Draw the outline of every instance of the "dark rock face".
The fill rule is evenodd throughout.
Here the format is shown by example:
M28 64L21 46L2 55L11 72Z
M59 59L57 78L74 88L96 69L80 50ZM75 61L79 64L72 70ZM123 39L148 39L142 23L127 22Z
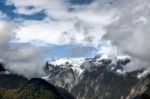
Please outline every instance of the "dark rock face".
M20 98L21 97L26 97L26 99L28 99L30 97L38 99L38 97L45 97L47 99L50 97L52 98L53 97L55 99L66 99L64 98L63 97L59 92L56 88L56 87L52 85L44 80L36 78L34 78L32 79L23 86L25 87L23 87L19 90L19 94L21 94Z
M135 99L147 99L145 98L139 98L141 97L145 97L150 95L150 85L149 87L150 81L150 76L144 78L138 79L137 76L141 71L136 71L124 74L118 73L118 71L122 71L124 66L131 62L129 58L117 59L114 60L116 61L109 59L99 59L99 56L95 56L97 57L86 59L79 67L79 68L82 72L81 73L77 73L74 69L75 68L72 63L72 66L64 66L66 65L61 66L49 64L47 67L46 71L48 76L47 76L46 80L51 83L58 86L62 87L66 89L78 99ZM145 94L147 95L142 95Z
M60 87L56 86L56 88L59 92L61 95L62 96L64 97L62 98L69 99L75 99L75 97L65 89Z
M60 87L64 86L68 91L69 89L70 84L69 86L70 83L68 82L70 82L74 83L76 79L77 74L70 68L65 68L53 67L53 69L49 71L52 73L49 75L49 78L51 79L47 80L53 84L55 84L55 85ZM56 71L53 71L54 68ZM66 80L67 78L68 80L69 81ZM60 76L57 76L58 75Z
M46 81L38 78L35 78L31 79L31 80L26 83L28 84L23 85L25 86L21 88L20 91L24 90L25 89L27 88L25 87L31 87L31 86L36 90L38 91L51 90L55 91L55 93L58 93L56 88L52 85Z
M0 87L10 89L16 89L21 88L24 84L28 82L28 79L25 78L21 76L13 74L0 74Z
M0 86L1 88L14 89L21 88L28 80L28 79L22 76L14 74L12 74L9 72L7 72L9 71L4 68L5 67L3 63L0 63Z
M32 78L34 79L28 80L28 79L24 77L19 75L13 74L7 70L4 69L4 65L2 64L0 64L0 99L75 99L68 91L60 87L54 86L46 81L42 79L36 78Z
M18 91L20 91L28 89L30 86L32 91L33 89L39 93L41 93L45 91L52 91L53 95L54 93L55 95L60 97L60 99L75 99L69 92L64 89L60 87L54 86L46 81L42 79L36 78L31 79L24 87L23 87Z
M134 99L150 99L150 83L147 83L146 88L144 92L134 97ZM150 79L150 75L148 76L146 77Z
M71 94L72 92L75 97L76 95L78 99L111 99L126 99L130 93L133 87L139 82L138 79L131 74L127 74L126 76L116 74L116 73L109 71L107 71L105 67L100 67L95 71L89 72L85 72L83 77L81 81L79 81L79 83L71 89ZM135 96L132 97L128 99L131 99Z
M6 71L3 64L1 62L0 64L0 72L2 72Z
M36 78L34 78L32 79L25 84L24 85L23 87L16 89L10 89L0 88L0 99L75 99L74 97L65 90L59 87L56 87L52 85L46 81L42 79Z

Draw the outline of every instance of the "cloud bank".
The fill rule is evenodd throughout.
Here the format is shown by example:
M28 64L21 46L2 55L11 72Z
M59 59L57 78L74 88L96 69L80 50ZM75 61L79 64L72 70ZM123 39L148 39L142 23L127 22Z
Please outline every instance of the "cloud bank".
M8 21L0 20L0 62L4 63L6 69L10 70L11 72L16 73L20 75L22 75L28 78L35 77L41 77L39 76L44 75L43 69L44 63L41 59L41 55L43 55L46 50L44 50L29 43L24 44L22 43L17 46L16 46L12 44L12 40L16 39L15 35L16 35L14 31L15 31L16 27L16 24L13 22Z
M149 52L150 48L149 42L150 42L149 38L150 36L150 31L149 26L150 26L149 22L149 18L150 14L149 11L150 9L148 3L149 5L149 1L145 0L141 1L141 0L132 1L124 0L126 1L122 2L122 6L118 6L117 9L119 9L120 13L119 14L119 20L108 26L106 35L104 37L105 39L109 39L113 45L114 45L121 51L126 54L131 56L133 61L133 63L129 66L125 67L126 70L130 71L140 69L147 69L145 70L148 71L141 74L145 75L150 72L150 65L149 60L150 62L150 56Z
M120 54L127 55L132 58L132 63L124 68L125 71L130 72L134 70L142 69L146 69L148 71L141 74L145 75L149 72L150 68L149 64L150 58L149 50L150 50L149 40L150 34L149 23L150 9L149 5L150 1L146 0L122 0L93 0L87 4L76 3L74 4L66 0L33 0L35 1L27 0L7 0L7 5L12 5L17 8L13 11L15 14L30 15L43 11L47 16L42 20L29 20L21 19L21 23L16 23L17 27L13 32L17 34L14 37L9 34L7 34L11 36L5 38L5 34L0 46L5 49L8 49L9 45L8 42L14 38L12 42L19 43L25 43L33 44L37 46L46 46L50 44L59 45L67 45L72 44L77 45L81 45L86 48L87 47L94 47L99 50L98 53L102 54L106 54L110 56L114 57ZM41 49L35 48L33 46L33 49L38 49L37 52L32 51L32 47L30 50L29 48L29 53L25 53L26 51L26 46L25 49L23 44L23 48L19 46L16 50L20 53L24 53L23 56L19 54L12 51L13 53L8 60L14 61L18 60L22 62L27 61L25 57L28 57L29 60L37 60L36 54L42 57ZM10 58L14 55L18 56L18 58ZM10 25L10 29L5 29L10 31L12 27ZM7 33L11 33L8 31L6 31Z

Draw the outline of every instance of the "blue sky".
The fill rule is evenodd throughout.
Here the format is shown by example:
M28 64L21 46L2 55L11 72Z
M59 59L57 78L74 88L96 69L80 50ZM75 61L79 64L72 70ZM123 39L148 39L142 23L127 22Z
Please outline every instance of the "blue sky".
M0 0L0 62L4 63L9 70L20 75L24 75L24 76L29 78L34 77L38 77L44 75L43 66L45 66L46 61L49 61L55 58L65 58L63 57L72 58L86 57L87 58L95 56L101 47L100 45L105 42L101 42L102 35L104 35L106 31L105 31L104 27L112 21L112 14L100 13L98 14L96 10L98 6L94 4L94 0Z
M47 15L43 12L45 11L41 11L31 15L18 14L13 12L14 9L15 11L16 7L13 5L9 5L7 4L7 0L1 0L0 3L0 9L2 13L3 11L3 13L8 15L9 19L14 20L14 19L21 18L29 20L41 20L45 18L46 16ZM91 3L92 3L93 0L67 0L73 5L87 5ZM29 9L35 8L32 6L27 6L28 10Z
M14 13L13 10L17 9L16 8L16 7L12 5L8 5L6 4L6 0L1 0L0 3L0 8L1 12L2 12L7 15L9 20L14 20L18 18L22 18L28 20L42 20L46 15L45 16L44 12L41 11L41 12L36 13L32 15L27 15Z
M46 8L39 8L41 10L33 12L32 12L28 14L27 12L31 10L38 9L38 4L36 5L35 5L30 2L29 5L23 4L21 6L21 3L25 3L26 2L17 2L17 0L1 0L0 3L0 10L1 14L5 16L5 17L1 19L4 20L11 21L18 25L19 28L24 28L25 23L28 22L27 25L31 23L31 29L32 27L32 22L36 22L40 24L40 23L46 25L52 22L53 23L59 24L59 23L60 18L55 18L55 15L54 15L50 15L51 13L49 12L47 12L45 11L50 9ZM98 49L94 46L89 46L87 42L87 44L83 44L79 42L85 42L82 40L78 42L80 43L66 41L68 42L63 44L49 41L44 41L39 39L41 38L35 39L30 37L30 35L29 34L29 38L31 38L31 40L22 40L23 36L20 32L18 38L17 36L14 41L20 45L22 43L30 43L33 45L38 46L45 49L48 49L47 54L44 55L44 59L52 58L57 57L89 57L93 56L93 53L96 53ZM67 8L67 10L65 9L67 12L67 14L65 16L68 14L73 14L70 12L75 11L76 11L77 7L75 6L79 6L80 9L80 7L89 5L94 1L92 0L66 0L69 5ZM24 12L20 13L18 9L20 9L23 8ZM77 27L81 29L84 28L89 28L87 27L82 26L82 22L81 24L81 28L79 27ZM69 34L70 30L68 31L67 31L63 30L58 31L59 32L68 32ZM49 29L49 35L53 35L54 34L50 33L51 29ZM14 43L10 43L10 45L15 47ZM62 10L58 9L58 12L61 13L61 11ZM34 36L36 36L36 30L34 33ZM72 23L68 23L68 25L72 25ZM40 31L40 29L37 28L37 31ZM48 38L45 39L52 39L52 37ZM60 24L60 26L62 29L63 27ZM51 28L51 25L47 27ZM75 31L73 28L73 31L77 32L79 31ZM52 12L52 14L54 13L55 14L55 12ZM16 39L19 39L18 42ZM59 30L59 26L58 26L58 30ZM84 31L86 30L82 30L80 31ZM42 30L40 33L42 34ZM46 33L48 31L47 29ZM63 42L63 40L60 41ZM58 16L57 14L56 17ZM62 22L60 23L61 24L62 24ZM80 21L79 24L80 26ZM66 28L67 24L65 27ZM18 4L20 3L20 5ZM75 24L74 22L73 24ZM30 34L32 33L28 33ZM83 34L82 36L84 36ZM27 36L26 38L28 38ZM61 39L60 37L59 39ZM33 42L34 40L34 44ZM37 1L38 3L38 0ZM59 4L58 5L59 7ZM70 10L71 9L73 10ZM64 12L66 13L65 11ZM24 34L25 36L25 33ZM36 41L38 42L35 42Z
M0 61L4 61L4 63L7 63L11 70L13 68L12 65L16 67L21 66L26 69L31 66L36 70L35 67L40 66L42 62L51 58L58 57L92 57L98 54L114 57L120 55L127 55L133 58L135 63L140 66L135 67L131 66L127 67L127 71L130 71L136 68L143 68L143 60L144 62L144 67L150 71L149 65L150 57L149 51L150 49L149 43L150 33L150 18L149 20L150 13L149 0L0 0L0 57ZM20 72L20 68L16 68L19 72Z

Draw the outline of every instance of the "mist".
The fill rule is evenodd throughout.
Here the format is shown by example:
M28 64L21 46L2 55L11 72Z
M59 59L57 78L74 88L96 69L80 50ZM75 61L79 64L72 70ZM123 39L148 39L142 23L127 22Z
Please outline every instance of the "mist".
M93 52L91 53L103 54L107 55L111 57L115 57L119 55L128 56L131 58L131 63L124 67L124 72L132 72L132 71L144 69L144 73L138 74L140 75L144 74L145 75L149 73L150 55L149 51L150 49L150 32L149 28L150 24L149 20L150 13L150 9L149 5L150 1L146 0L123 0L93 0L87 4L73 4L67 1L63 0L57 0L47 1L49 0L40 1L36 0L33 2L26 1L8 0L6 5L13 5L17 8L13 11L16 15L20 14L24 15L31 16L36 13L43 11L46 16L41 20L29 20L22 18L18 19L8 22L6 20L8 16L1 13L3 17L0 23L0 45L1 49L0 53L1 57L1 60L5 60L6 66L9 69L22 75L26 75L28 77L34 77L34 75L42 75L41 69L45 62L41 59L47 52L47 48L38 47L40 46L57 45L57 46L76 45L80 45L80 48L95 48L97 52ZM72 56L84 55L86 53L83 51L77 51L79 47L77 47L70 50ZM14 46L9 42L13 42L19 44L19 46ZM28 6L34 6L29 12ZM24 68L20 72L18 68ZM76 54L72 53L76 49ZM28 71L31 73L27 73L23 71ZM35 66L40 67L39 69Z
M45 74L44 73L43 69L45 64L43 60L42 61L42 56L46 51L46 50L35 46L29 43L21 43L17 45L18 44L13 44L12 40L16 39L14 31L16 28L16 24L13 22L4 21L0 21L0 49L1 47L0 54L0 62L4 64L5 68L12 73L13 73L24 76L28 78L36 77L40 77Z
M148 7L149 1L145 0L142 1L142 2L139 0L133 1L129 1L127 0L123 2L119 2L119 0L113 3L117 5L118 4L122 6L117 6L113 8L116 8L118 10L118 14L116 15L120 18L118 20L107 26L107 32L103 37L103 39L110 43L113 46L118 50L117 53L121 53L130 56L132 61L128 66L124 67L124 70L128 72L145 69L138 77L141 77L147 75L150 71L149 72L150 65L149 60L150 62L150 56L149 52L150 48L149 42L150 42L149 38L150 38L150 33L149 25L150 27L149 18L150 14L149 12L150 8ZM116 52L115 50L114 52Z

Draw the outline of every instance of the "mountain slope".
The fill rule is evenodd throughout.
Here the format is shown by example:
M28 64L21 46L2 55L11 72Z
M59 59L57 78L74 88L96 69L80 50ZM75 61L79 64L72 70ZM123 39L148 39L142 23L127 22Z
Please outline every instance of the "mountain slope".
M3 64L1 62L0 65L0 87L3 88L12 89L16 89L21 88L26 82L27 84L28 79L22 76L10 73L9 71L5 69Z
M22 87L22 86L28 82L28 79L25 78L21 76L14 74L2 74L4 73L0 74L0 87L10 89L17 89Z
M34 78L32 79L25 84L22 88L18 89L8 89L0 88L0 97L1 97L0 99L73 99L75 98L64 97L65 95L64 96L60 93L56 87L50 84L44 80L36 78ZM69 94L68 92L67 95Z
M35 79L32 79L23 87L18 91L19 97L18 99L50 99L48 98L57 99L64 99L60 94L56 88L52 85L45 81L37 78L33 78Z
M123 71L123 67L128 64L129 64L131 60L127 57L117 57L113 59L110 58L97 55L93 58L89 58L82 60L82 63L74 66L74 64L69 58L69 61L65 61L65 63L57 64L58 60L57 60L53 62L49 62L46 66L46 70L47 76L42 78L45 79L49 82L57 86L58 86L62 87L66 89L78 99L133 99L139 96L143 96L144 93L150 96L150 92L148 84L150 84L150 76L145 77L140 79L136 76L143 71L143 70L126 73Z
M4 72L5 70L4 66L1 62L0 64L0 72Z
M5 69L3 64L0 64L0 99L74 99L74 97L64 89L60 87L54 86L49 83L46 81L42 79L36 78L34 78L30 80L26 79L25 77L14 74Z

